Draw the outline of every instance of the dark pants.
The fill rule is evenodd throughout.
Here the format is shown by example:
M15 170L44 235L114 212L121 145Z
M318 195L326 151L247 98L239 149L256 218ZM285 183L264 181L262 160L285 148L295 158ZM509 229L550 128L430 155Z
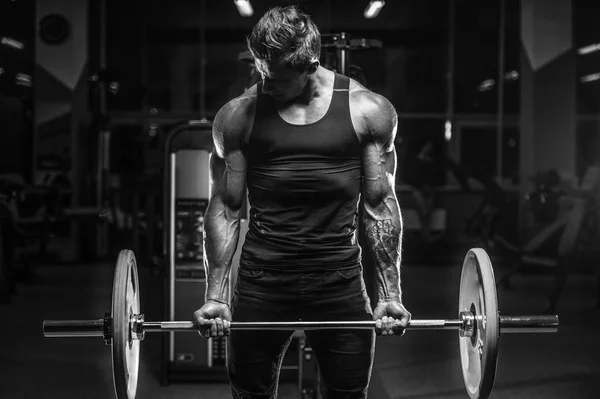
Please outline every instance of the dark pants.
M232 305L234 321L341 321L372 320L372 313L360 266L345 270L316 272L286 272L266 271L240 267ZM329 399L351 399L366 398L374 353L375 335L373 330L306 330L305 334L317 359L322 377L321 391ZM232 388L233 399L276 398L281 362L292 339L293 332L272 330L259 331L233 330L228 338L228 372Z

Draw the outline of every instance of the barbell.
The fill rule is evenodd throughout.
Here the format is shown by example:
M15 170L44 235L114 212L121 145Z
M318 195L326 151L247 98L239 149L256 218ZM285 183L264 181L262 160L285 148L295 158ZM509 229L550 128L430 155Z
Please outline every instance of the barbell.
M473 399L483 399L489 396L493 388L496 372L498 349L498 339L501 333L528 333L557 332L559 324L558 315L503 316L499 314L496 288L492 264L485 250L478 248L468 250L463 263L460 282L458 319L448 320L411 320L406 330L458 330L460 354L463 378L468 395ZM116 397L120 399L134 399L136 394L138 377L140 343L149 332L197 332L198 328L193 321L167 321L147 322L140 310L139 282L135 254L130 250L121 250L118 256L113 280L112 311L99 320L43 320L43 332L45 337L102 337L107 345L112 345L113 378ZM299 330L332 329L374 329L376 321L331 321L265 322L239 322L231 321L231 330Z

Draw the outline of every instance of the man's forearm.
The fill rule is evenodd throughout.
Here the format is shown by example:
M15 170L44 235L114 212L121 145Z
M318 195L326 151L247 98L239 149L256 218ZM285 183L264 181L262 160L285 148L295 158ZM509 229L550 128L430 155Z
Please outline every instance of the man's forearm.
M238 245L240 227L239 224L239 215L228 212L222 204L214 204L206 211L205 220L204 251L205 258L204 261L207 279L205 300L213 300L224 303L229 303L229 282L232 260Z
M400 272L401 253L402 241L402 224L399 207L395 200L389 200L375 207L365 206L365 213L363 218L366 238L367 243L371 251L375 265L374 268L376 278L378 298L380 301L402 299Z

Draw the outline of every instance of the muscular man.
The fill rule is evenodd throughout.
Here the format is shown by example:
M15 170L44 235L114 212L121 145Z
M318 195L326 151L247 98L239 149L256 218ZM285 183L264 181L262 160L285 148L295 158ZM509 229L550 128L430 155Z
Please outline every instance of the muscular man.
M328 398L365 398L373 360L375 335L401 335L411 316L402 303L400 272L402 225L399 206L394 190L396 156L394 147L397 119L394 108L384 97L369 91L354 81L319 66L320 34L312 19L292 6L269 9L254 28L247 42L263 80L221 108L215 119L213 131L215 150L211 159L211 196L205 219L205 247L207 282L205 304L193 314L201 334L207 338L228 335L228 372L234 398L276 398L281 360L292 338L291 331L230 331L229 321L324 321L377 320L375 330L318 330L305 332L320 366L324 390ZM360 194L364 196L363 225L374 260L379 300L372 311L362 275L361 249L356 241ZM230 303L229 281L232 259L238 243L240 216L246 185L250 203L249 230L243 245L236 286Z

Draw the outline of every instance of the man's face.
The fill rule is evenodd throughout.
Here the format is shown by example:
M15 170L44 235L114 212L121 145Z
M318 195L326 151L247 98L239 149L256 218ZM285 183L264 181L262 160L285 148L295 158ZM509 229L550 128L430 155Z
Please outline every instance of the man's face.
M306 85L308 78L308 68L301 69L290 66L280 61L266 61L257 59L256 64L257 70L261 75L263 82L262 92L271 96L275 101L284 103L292 100L300 95L303 91Z

